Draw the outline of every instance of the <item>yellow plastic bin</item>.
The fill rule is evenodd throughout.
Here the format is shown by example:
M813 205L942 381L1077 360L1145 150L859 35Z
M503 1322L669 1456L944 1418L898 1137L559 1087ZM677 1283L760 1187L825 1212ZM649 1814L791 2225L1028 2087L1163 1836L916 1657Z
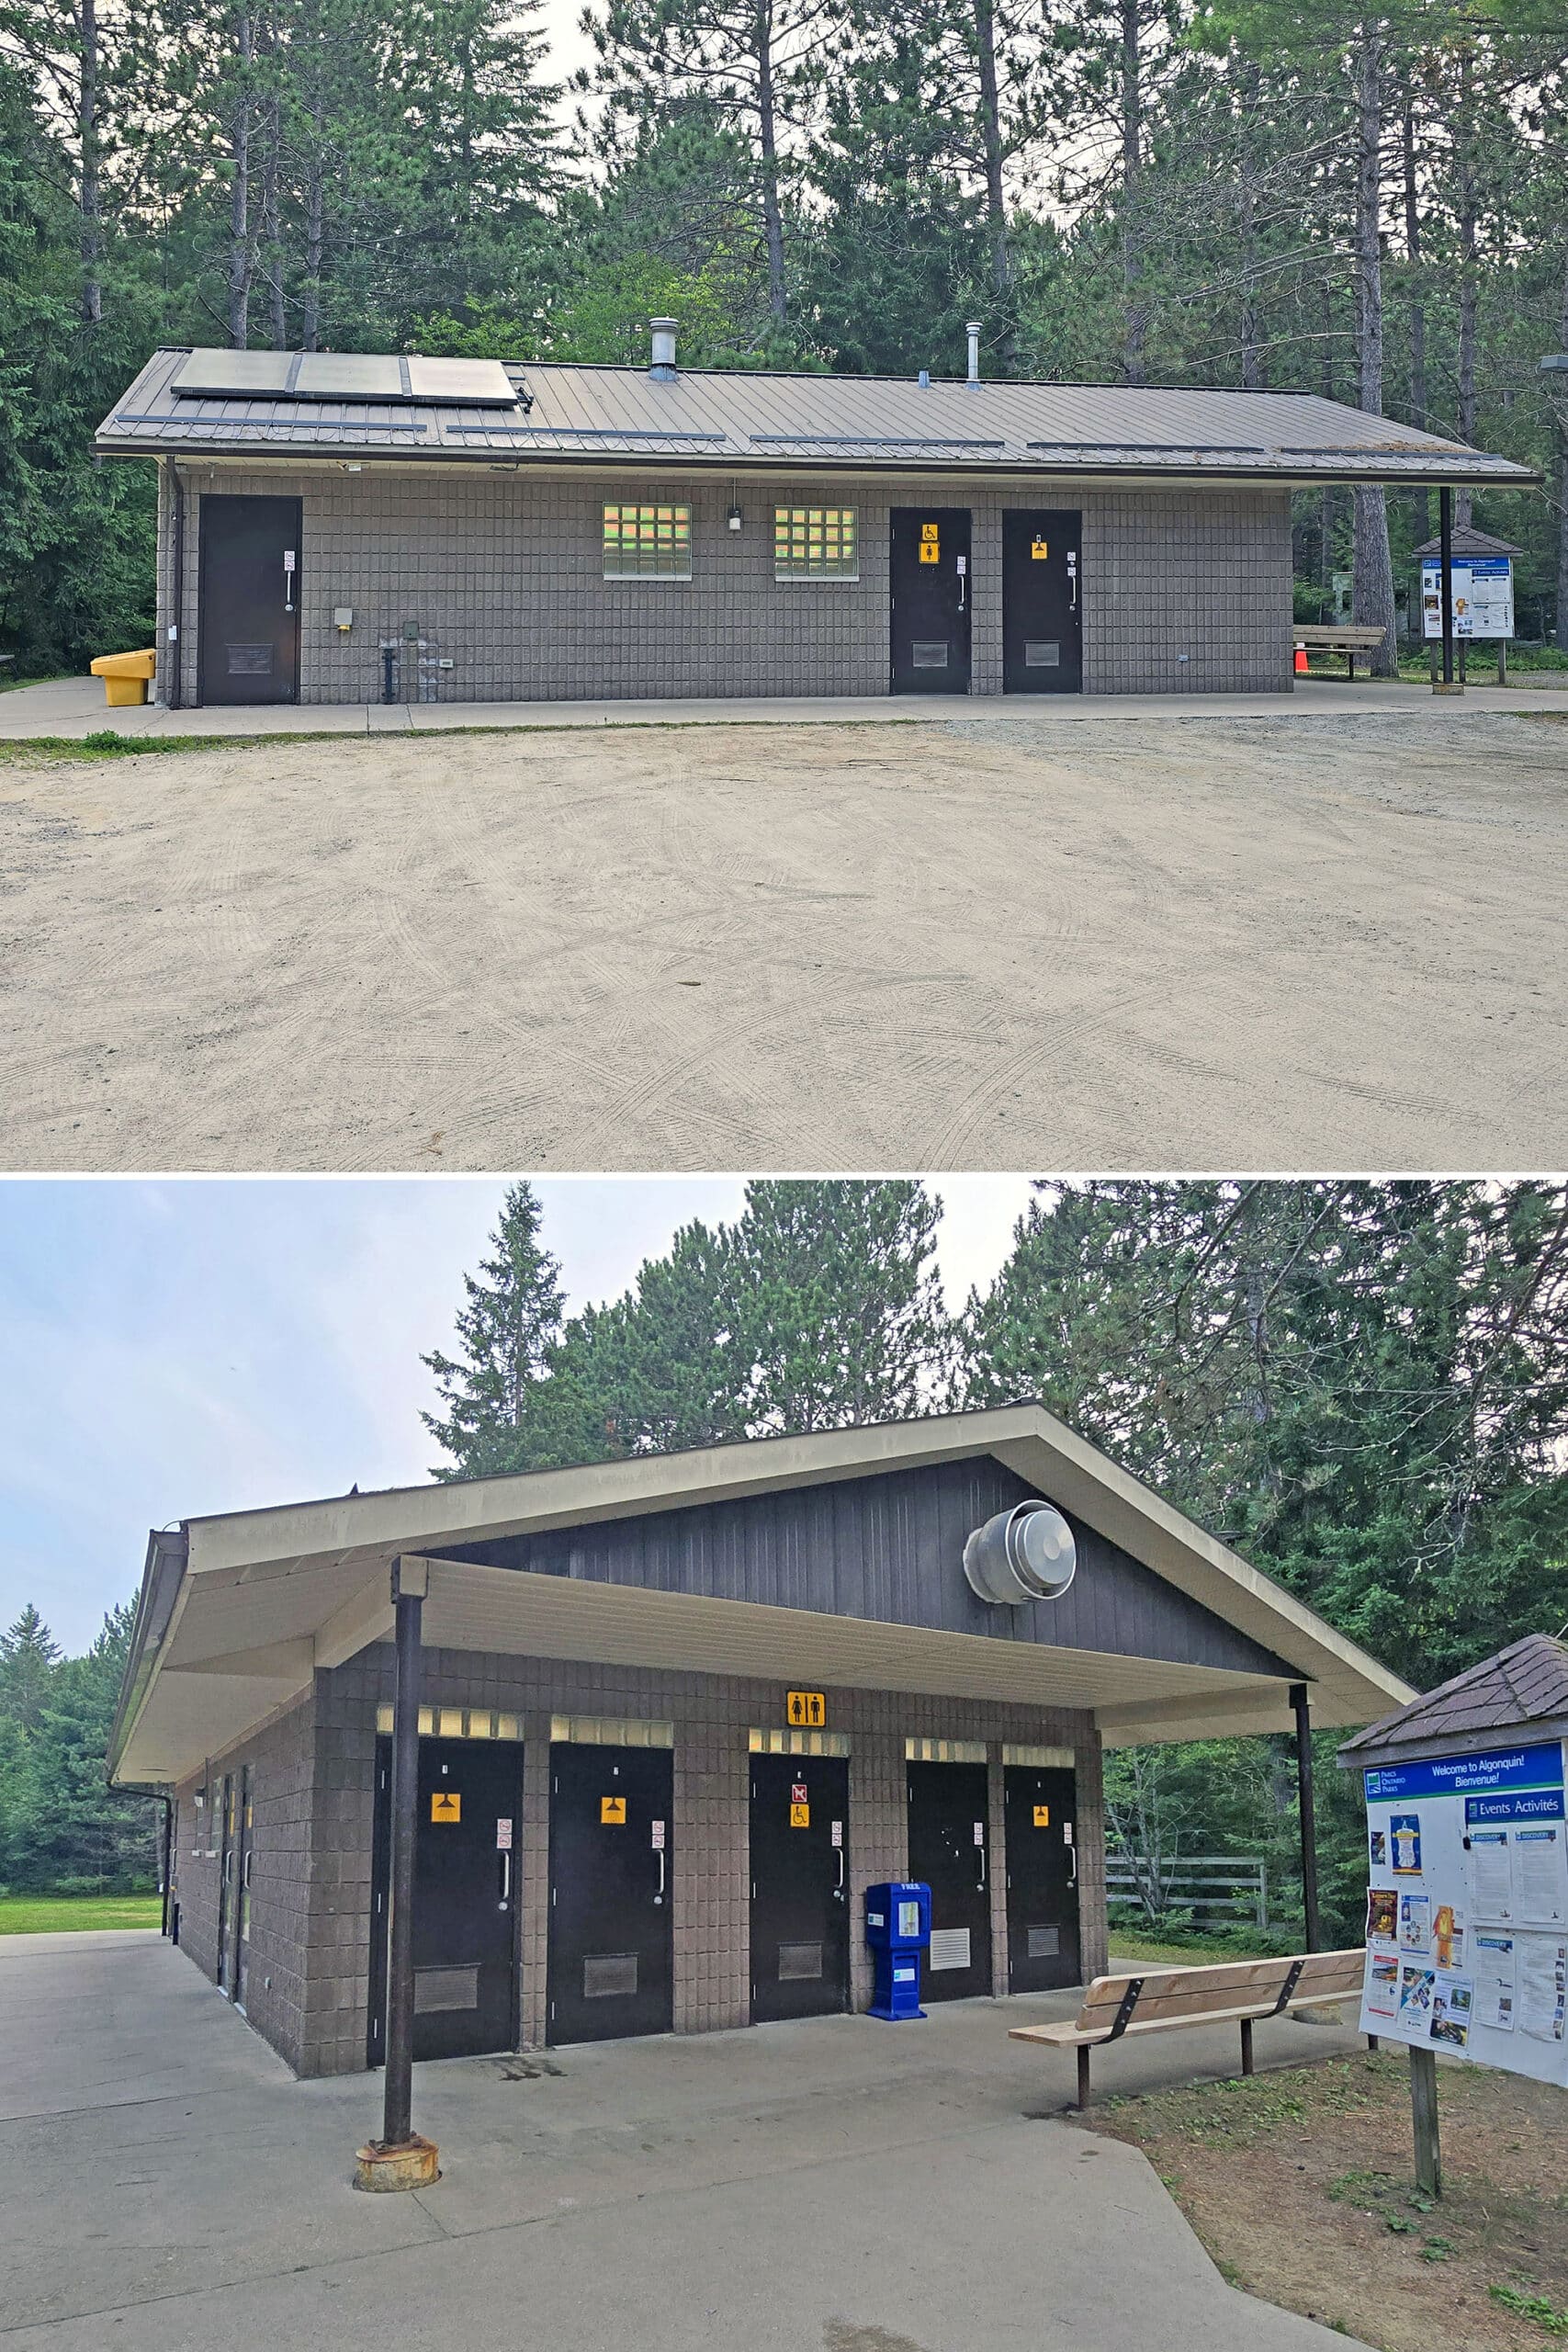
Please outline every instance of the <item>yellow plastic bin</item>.
M96 658L90 665L92 674L104 679L107 703L110 707L129 707L145 704L148 698L148 684L155 676L156 656L154 648Z

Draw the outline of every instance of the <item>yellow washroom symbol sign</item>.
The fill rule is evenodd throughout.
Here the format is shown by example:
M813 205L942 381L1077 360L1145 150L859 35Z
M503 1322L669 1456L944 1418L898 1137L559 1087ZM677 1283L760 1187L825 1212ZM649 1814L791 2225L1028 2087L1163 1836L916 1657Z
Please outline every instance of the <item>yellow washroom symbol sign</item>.
M809 1803L792 1802L790 1808L790 1826L797 1828L806 1828L809 1826Z
M433 1823L456 1824L461 1821L461 1796L459 1791L433 1791L431 1801L431 1819Z
M1048 1827L1050 1821L1050 1810L1047 1804L1037 1804L1032 1807L1033 1826L1037 1828Z
M605 1796L601 1799L601 1825L625 1826L626 1819L626 1800L625 1796Z
M1044 536L1035 536L1032 541L1031 550L1032 560L1043 560L1048 558L1048 543Z
M821 1728L825 1726L825 1695L821 1691L791 1690L786 1692L786 1715L791 1727Z

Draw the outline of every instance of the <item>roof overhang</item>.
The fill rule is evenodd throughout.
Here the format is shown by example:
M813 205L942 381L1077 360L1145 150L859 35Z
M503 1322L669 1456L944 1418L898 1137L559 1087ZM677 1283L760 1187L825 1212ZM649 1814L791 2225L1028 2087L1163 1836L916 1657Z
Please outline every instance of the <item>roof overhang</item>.
M1289 1729L1286 1685L1260 1675L488 1566L446 1556L474 1544L987 1455L1273 1654L1311 1687L1314 1718L1324 1725L1361 1725L1415 1695L1395 1676L1039 1407L1031 1403L976 1413L734 1444L581 1467L355 1495L186 1522L183 1558L151 1555L111 1760L117 1779L167 1784L185 1778L310 1690L316 1669L334 1667L391 1634L390 1563L400 1555L433 1562L423 1635L443 1648L620 1663L1086 1709L1111 1745Z

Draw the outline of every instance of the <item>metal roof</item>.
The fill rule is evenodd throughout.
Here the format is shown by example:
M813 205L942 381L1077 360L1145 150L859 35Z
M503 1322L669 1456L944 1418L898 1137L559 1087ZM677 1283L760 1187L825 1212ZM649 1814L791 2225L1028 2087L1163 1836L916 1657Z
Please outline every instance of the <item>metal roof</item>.
M1298 393L1156 389L994 380L976 385L876 378L692 369L661 379L640 368L547 363L506 367L522 406L509 413L438 401L176 393L175 381L190 355L183 347L156 353L99 428L96 444L106 454L373 456L414 460L590 464L700 470L991 473L1293 481L1531 484L1540 478L1526 467L1320 398Z
M1471 526L1455 525L1450 537L1451 552L1456 560L1477 557L1517 557L1524 551L1519 546ZM1433 537L1411 550L1416 559L1438 558L1441 549L1441 537Z

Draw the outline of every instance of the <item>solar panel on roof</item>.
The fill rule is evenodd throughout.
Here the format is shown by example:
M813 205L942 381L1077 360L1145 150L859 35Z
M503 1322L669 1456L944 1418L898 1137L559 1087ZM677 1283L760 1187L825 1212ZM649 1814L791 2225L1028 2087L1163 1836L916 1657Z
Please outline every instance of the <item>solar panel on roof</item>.
M310 353L300 356L295 379L289 389L293 397L303 400L400 401L407 398L400 362L395 356L331 353Z
M205 349L191 350L176 371L171 389L177 396L193 397L210 395L245 396L278 396L285 390L292 358L287 352Z
M411 355L406 363L412 393L414 400L432 403L514 407L519 396L501 362L486 359L435 357Z

